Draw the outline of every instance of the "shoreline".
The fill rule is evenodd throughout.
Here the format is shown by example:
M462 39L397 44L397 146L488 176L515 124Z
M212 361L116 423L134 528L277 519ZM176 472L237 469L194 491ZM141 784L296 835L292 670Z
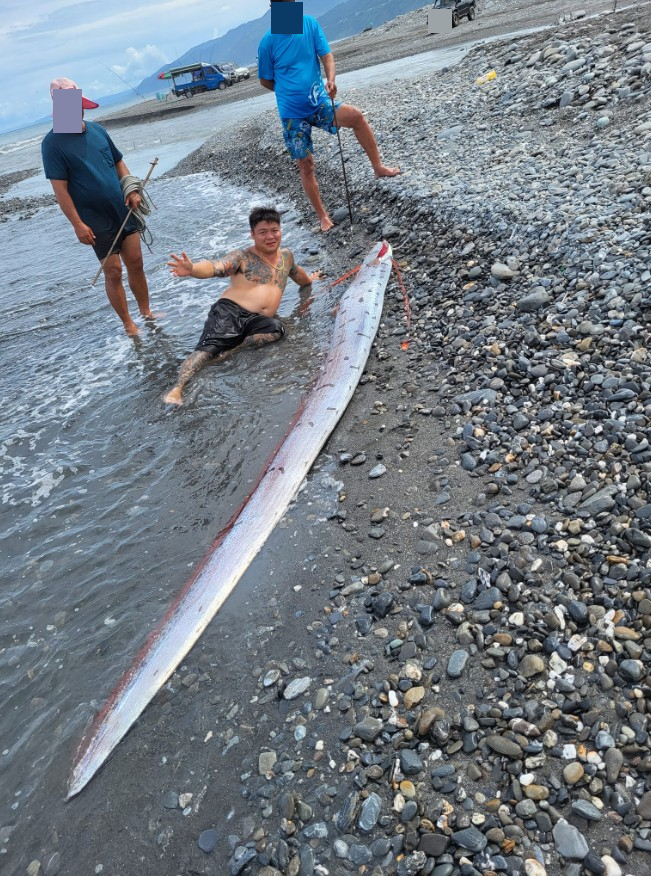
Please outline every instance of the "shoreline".
M411 332L408 337L403 296L393 277L386 294L384 316L361 384L315 467L307 493L324 473L338 483L333 509L313 516L300 544L290 536L310 510L300 495L254 566L260 582L239 623L219 616L90 786L50 826L46 854L59 854L67 876L85 876L90 864L112 873L272 876L339 874L473 876L502 873L532 876L644 876L651 854L651 450L650 236L646 225L651 207L651 65L651 34L643 11L567 24L545 33L477 48L452 69L425 78L389 106L380 85L355 91L374 128L386 161L403 167L398 179L376 181L349 131L341 132L355 217L323 237L322 266L332 278L351 268L380 236L391 242L410 296ZM233 132L216 136L164 176L209 171L297 203L307 225L315 224L272 111ZM317 132L315 161L326 206L346 212L337 139ZM233 637L246 641L244 666L232 664ZM496 81L478 87L476 75L496 69ZM288 684L299 681L305 691L294 698Z

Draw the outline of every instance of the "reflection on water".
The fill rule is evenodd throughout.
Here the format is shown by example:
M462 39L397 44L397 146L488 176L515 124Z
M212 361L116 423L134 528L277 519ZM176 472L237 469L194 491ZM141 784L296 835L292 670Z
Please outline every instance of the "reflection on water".
M171 250L186 249L192 258L220 254L250 242L247 219L250 208L265 198L229 186L208 173L188 177L152 182L152 193L159 209L150 222L156 238L153 253L144 252L153 306L166 315L134 341L123 333L100 285L89 286L96 264L92 252L79 244L57 208L42 209L31 221L5 223L0 241L0 257L5 268L0 316L4 360L12 365L0 373L3 416L0 431L0 697L0 829L60 801L74 743L88 719L113 686L222 526L243 500L272 449L277 445L325 351L332 300L319 295L305 318L298 315L299 290L291 283L280 310L289 332L279 344L234 355L223 364L205 369L189 388L184 408L166 409L161 396L173 382L180 361L195 344L207 312L225 282L171 278L164 261ZM284 220L285 244L293 248L299 264L314 245L289 211ZM36 255L26 271L24 252Z

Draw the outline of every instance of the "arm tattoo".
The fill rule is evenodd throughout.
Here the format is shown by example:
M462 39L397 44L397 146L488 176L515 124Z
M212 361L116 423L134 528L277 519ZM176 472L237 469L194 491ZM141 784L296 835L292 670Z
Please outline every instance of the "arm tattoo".
M241 249L230 252L223 260L212 262L215 277L224 277L234 275L240 267L244 254Z

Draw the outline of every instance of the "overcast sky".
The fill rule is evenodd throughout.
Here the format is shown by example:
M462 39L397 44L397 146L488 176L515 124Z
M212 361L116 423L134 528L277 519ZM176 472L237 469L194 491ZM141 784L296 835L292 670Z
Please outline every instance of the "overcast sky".
M67 76L75 81L90 98L126 90L116 73L132 85L136 85L145 77L198 43L223 35L235 25L260 17L269 7L268 0L108 0L30 0L2 0L0 22L0 69L2 73L2 92L0 96L0 131L6 131L51 113L49 83L54 77Z

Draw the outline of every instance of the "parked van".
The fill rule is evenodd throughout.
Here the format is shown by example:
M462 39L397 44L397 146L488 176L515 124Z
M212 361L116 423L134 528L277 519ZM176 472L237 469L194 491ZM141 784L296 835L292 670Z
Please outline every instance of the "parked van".
M174 68L169 71L174 83L172 91L177 97L191 97L199 93L216 89L223 90L231 83L215 66L202 62L181 67Z

